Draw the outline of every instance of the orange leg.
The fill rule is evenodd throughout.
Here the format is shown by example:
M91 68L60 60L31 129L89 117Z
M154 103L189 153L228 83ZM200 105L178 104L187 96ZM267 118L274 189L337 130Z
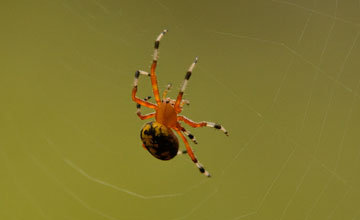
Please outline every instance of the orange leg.
M138 114L137 112L137 114L141 120L143 120L151 118L155 116L155 111L154 113L150 113L145 115L141 115L140 111Z
M174 108L177 113L180 113L182 109L181 110L181 105L183 94L185 90L189 79L190 79L192 72L192 71L196 64L198 60L197 56L195 60L193 63L192 63L187 72L183 83L179 93L176 100Z
M157 105L159 106L161 103L159 92L157 81L157 78L155 72L157 61L154 60L151 67L151 81L153 92Z
M177 120L180 121L184 121L184 122L192 127L196 128L201 127L208 126L206 127L211 127L216 129L221 130L228 136L228 132L227 131L222 125L211 122L205 122L207 121L199 122L195 122L188 118L184 116L180 115L178 117L177 115Z
M186 138L185 137L177 127L175 130L182 139L185 144L186 149L188 154L192 160L196 165L200 171L202 173L208 177L210 177L210 174L205 169L198 161L193 152Z
M194 135L189 132L183 127L178 123L178 125L177 125L182 132L192 141L196 144L198 144L198 143Z
M140 75L149 75L148 73L144 71L139 71L139 70L135 72L135 76L134 83L132 91L132 100L137 103L146 107L154 109L157 109L157 107L156 105L141 99L137 97L136 96L138 85L138 79Z
M141 111L141 106L142 105L138 104L135 106L137 107L137 111L136 113L141 120L143 120L151 118L155 116L155 112L144 115L142 115L140 109ZM147 96L149 97L144 98L144 101L146 101L151 98L151 96Z
M151 78L151 82L154 95L157 105L160 106L161 102L157 81L156 73L155 72L157 63L158 55L158 50L160 43L160 41L164 35L167 31L168 30L164 30L157 38L155 42L153 60L151 68L151 75L150 73Z
M165 100L167 95L167 94L171 88L173 86L171 85L173 84L169 83L166 88L163 92L162 96L162 100Z

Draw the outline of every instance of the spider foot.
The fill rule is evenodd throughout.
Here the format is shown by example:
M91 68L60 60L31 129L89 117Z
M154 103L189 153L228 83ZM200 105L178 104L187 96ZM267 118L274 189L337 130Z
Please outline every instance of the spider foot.
M196 164L196 166L200 169L198 170L206 176L209 177L211 177L210 173L207 171L205 169L198 161Z
M209 122L208 121L206 126L216 128L214 129L222 130L226 136L229 136L229 134L227 130L221 125L216 123Z

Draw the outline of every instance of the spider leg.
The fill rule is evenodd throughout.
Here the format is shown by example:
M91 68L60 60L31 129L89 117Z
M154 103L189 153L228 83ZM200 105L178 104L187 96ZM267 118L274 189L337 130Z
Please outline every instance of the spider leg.
M157 107L156 105L149 102L143 100L137 97L136 96L138 84L138 79L140 75L145 75L149 76L150 74L144 71L138 70L135 73L134 85L133 86L132 93L132 97L133 101L139 104L149 108L156 109L157 109Z
M185 90L189 79L190 79L192 72L192 71L196 64L198 60L198 57L196 57L194 62L192 63L187 72L185 76L185 78L179 93L176 100L175 105L174 107L176 112L179 113L181 112L181 105L180 105L182 100L183 94Z
M180 104L181 109L185 104L187 105L190 105L190 101L186 100L183 99Z
M143 120L154 117L155 116L155 112L144 115L141 114L141 106L140 104L136 104L137 110L136 114L137 114L140 119ZM147 97L142 100L146 101L152 97L150 96Z
M160 43L160 41L167 31L166 28L157 38L155 42L153 60L151 68L151 82L154 95L157 105L159 106L161 103L158 86L155 71L157 63L158 55L158 51Z
M169 83L164 91L162 95L162 100L165 100L167 95L168 91L171 89L172 85L173 84Z
M180 104L180 108L182 109L185 104L188 105L190 105L190 101L186 100L183 99ZM171 104L175 105L176 100L168 98L165 99L165 100L170 102Z
M208 171L206 171L204 167L199 163L192 150L186 138L177 127L175 130L182 139L185 144L186 149L188 154L192 160L196 165L198 167L199 171L208 177L210 177L210 175Z
M178 121L184 121L184 122L192 127L196 128L201 127L208 126L206 127L211 127L216 129L221 130L225 133L224 134L228 136L229 135L226 129L221 125L216 123L203 121L204 122L195 122L188 118L184 116L180 115L178 116L177 117Z
M179 150L178 151L177 155L186 154L187 154L187 150L181 150L183 151Z
M196 144L198 144L198 142L197 142L195 137L194 136L194 135L189 132L183 127L179 124L178 125L178 126L185 135L192 141Z
M164 100L166 101L167 97L166 99L167 94L170 90L172 86L172 85L173 84L169 83L163 93L162 98L163 102ZM181 109L185 104L188 105L190 104L190 101L182 99L181 103L180 104ZM176 100L170 99L171 98L167 99L171 101L169 102L175 104Z

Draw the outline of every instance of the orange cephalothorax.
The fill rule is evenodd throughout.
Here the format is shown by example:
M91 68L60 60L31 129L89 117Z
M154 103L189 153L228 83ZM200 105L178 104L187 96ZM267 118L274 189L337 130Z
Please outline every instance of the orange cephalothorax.
M160 123L169 128L175 128L177 124L177 114L173 106L169 102L165 102L163 101L160 105L158 109L156 111L155 117L156 121Z
M178 95L175 100L166 97L166 96L172 84L169 84L163 94L161 99L157 82L157 78L155 72L157 64L158 52L160 41L167 31L165 29L157 38L155 42L153 60L150 73L140 70L136 71L132 93L132 100L137 103L137 114L141 120L147 119L155 117L156 120L145 124L141 131L140 136L142 140L144 148L150 152L155 157L162 160L170 160L178 154L187 153L198 168L200 172L210 177L210 175L199 162L195 156L184 134L197 145L195 137L184 128L179 122L181 121L195 128L206 126L221 130L227 135L228 134L224 127L219 124L204 121L197 123L181 115L177 115L182 111L183 104L190 104L187 100L182 99L186 86L198 59L196 58L189 68L185 76L185 78ZM150 76L154 96L156 104L148 102L150 96L144 99L140 99L136 95L138 87L138 79L140 75ZM179 145L178 140L174 133L171 129L174 129L181 138L185 144L186 151L179 151ZM144 106L155 110L155 112L144 115L142 115L140 110L141 106Z

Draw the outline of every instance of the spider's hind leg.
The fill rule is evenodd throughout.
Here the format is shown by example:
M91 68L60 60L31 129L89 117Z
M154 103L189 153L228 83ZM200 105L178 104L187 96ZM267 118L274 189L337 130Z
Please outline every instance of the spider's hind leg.
M198 144L198 142L196 140L195 136L188 131L186 129L179 125L180 128L183 133L192 141L196 144Z
M181 132L179 129L175 129L175 130L182 139L185 144L186 149L188 154L192 160L196 165L201 173L208 177L211 177L210 173L206 170L205 169L202 165L197 159L194 154L193 151L190 146L186 138Z
M186 154L187 154L187 150L178 150L178 151L177 155Z

